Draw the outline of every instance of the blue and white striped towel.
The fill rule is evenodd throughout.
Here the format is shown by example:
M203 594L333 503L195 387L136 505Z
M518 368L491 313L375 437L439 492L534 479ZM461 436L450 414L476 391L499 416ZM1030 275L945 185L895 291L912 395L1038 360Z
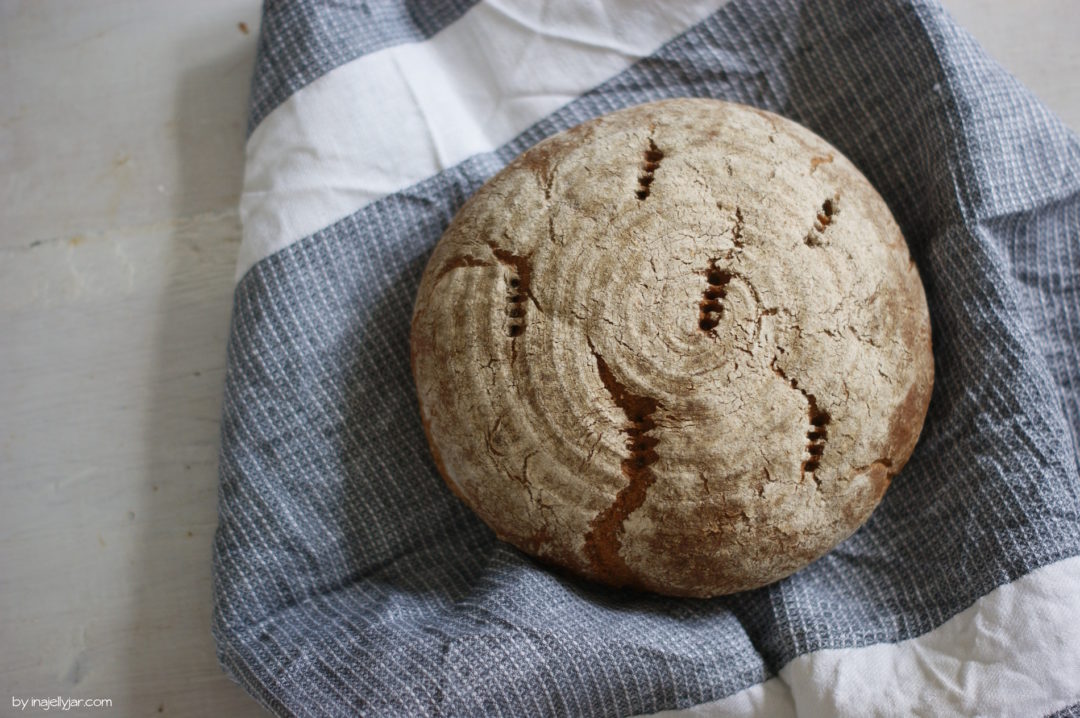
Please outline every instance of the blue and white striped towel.
M839 0L365 0L266 3L254 83L242 212L244 231L228 357L220 472L220 521L215 544L214 632L225 671L279 715L618 716L682 709L683 716L1078 715L1080 683L1080 141L976 45L933 1ZM867 524L830 554L781 583L708 602L607 591L550 573L494 537L442 484L427 451L409 371L408 333L415 288L431 248L463 201L516 154L548 135L617 108L675 95L717 97L755 105L802 122L844 151L881 191L904 231L926 286L934 330L936 386L920 445Z

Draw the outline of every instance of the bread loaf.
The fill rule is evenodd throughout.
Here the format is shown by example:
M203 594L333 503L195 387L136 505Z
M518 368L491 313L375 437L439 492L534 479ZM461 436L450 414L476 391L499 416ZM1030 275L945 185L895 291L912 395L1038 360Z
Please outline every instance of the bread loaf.
M481 188L458 213L430 257L419 288L412 324L411 355L421 415L436 465L449 487L502 538L535 557L597 582L672 595L706 597L754 588L785 577L823 555L863 524L913 450L929 403L933 374L928 311L919 275L887 206L865 177L836 149L802 126L768 112L712 99L676 99L632 107L584 123L531 147Z

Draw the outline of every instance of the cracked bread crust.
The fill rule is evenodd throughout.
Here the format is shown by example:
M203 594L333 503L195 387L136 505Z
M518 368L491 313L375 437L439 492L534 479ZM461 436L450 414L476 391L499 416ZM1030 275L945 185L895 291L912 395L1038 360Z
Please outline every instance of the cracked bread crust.
M672 595L706 597L755 588L787 576L825 553L863 524L913 450L928 407L934 374L924 290L903 238L883 200L856 168L833 147L803 127L768 112L709 99L677 99L641 105L592 120L535 145L489 181L461 209L436 247L421 280L412 322L411 355L422 420L439 471L452 490L504 540L547 562L598 582Z

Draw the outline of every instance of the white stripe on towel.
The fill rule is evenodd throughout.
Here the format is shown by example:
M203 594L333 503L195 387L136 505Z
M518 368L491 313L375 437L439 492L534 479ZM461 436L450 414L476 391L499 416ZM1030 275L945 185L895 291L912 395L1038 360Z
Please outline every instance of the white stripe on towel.
M236 277L237 281L255 262L353 213L374 200L410 186L475 154L491 151L588 90L645 57L725 4L724 0L689 0L683 3L656 3L649 0L584 0L562 3L535 2L531 0L483 0L450 26L425 41L390 47L339 66L293 94L261 122L247 141L244 188L240 203L243 232Z
M820 718L883 716L1043 716L1080 701L1080 557L1073 557L1041 568L991 592L931 632L899 643L819 651L795 658L782 669L779 676L720 700L686 709L652 714L666 718Z

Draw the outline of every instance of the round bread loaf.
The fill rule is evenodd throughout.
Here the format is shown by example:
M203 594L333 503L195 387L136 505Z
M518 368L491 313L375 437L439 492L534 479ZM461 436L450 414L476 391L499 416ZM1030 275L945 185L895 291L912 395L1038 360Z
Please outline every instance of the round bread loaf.
M865 521L915 447L929 402L934 372L925 294L904 240L883 199L849 160L811 131L779 116L741 105L706 99L677 99L632 107L584 123L529 148L480 189L458 213L431 256L419 287L411 333L412 365L423 422L436 464L448 486L504 540L544 561L601 583L681 596L705 597L751 589L787 576L827 552Z

